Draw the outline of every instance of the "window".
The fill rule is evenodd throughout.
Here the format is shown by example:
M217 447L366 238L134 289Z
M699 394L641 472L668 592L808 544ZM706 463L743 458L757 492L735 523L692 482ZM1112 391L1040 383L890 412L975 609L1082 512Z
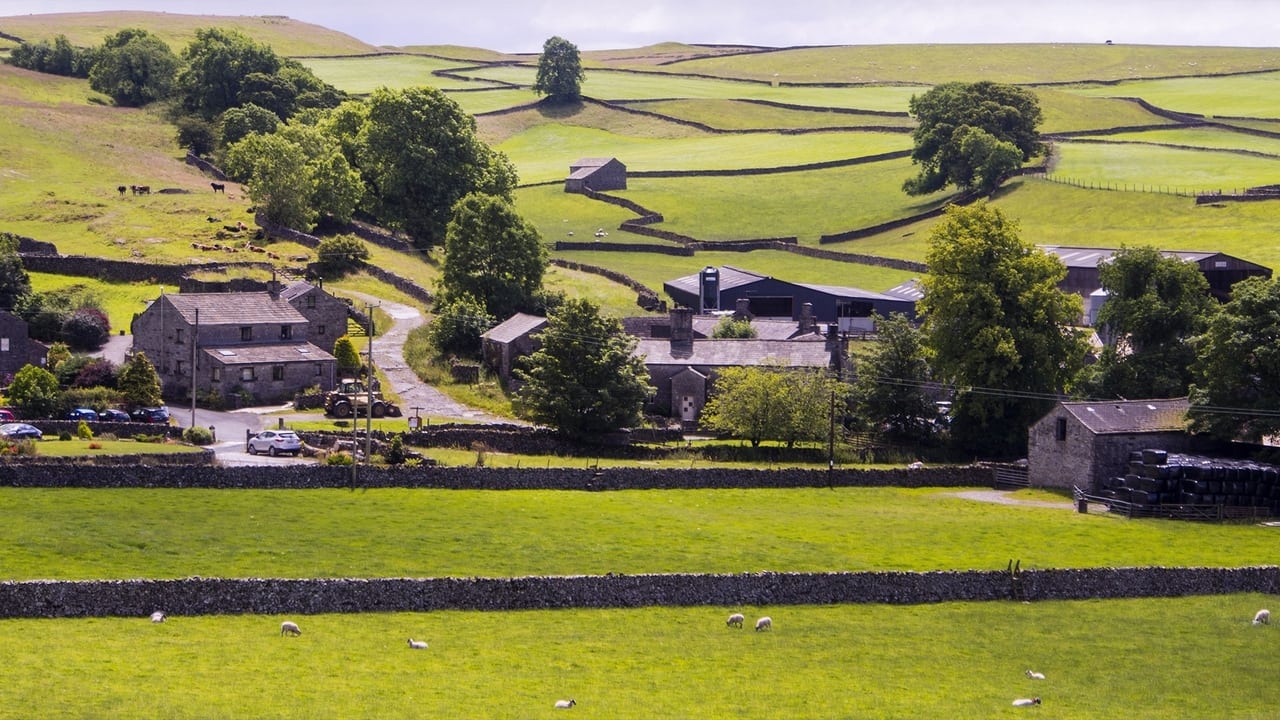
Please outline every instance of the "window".
M184 328L177 328L175 331L175 344L184 344Z
M309 309L314 309L316 306L316 300L315 295L311 294L306 296L305 303L305 307Z
M253 330L252 326L244 326L240 328L241 340L247 342L253 340Z
M1055 429L1055 439L1058 441L1065 441L1067 434L1067 418L1060 417L1056 418Z
M291 325L281 325L280 332L280 339L285 340L291 339L293 335Z
M6 337L0 339L0 352L10 352L10 339Z
M179 376L183 375L183 370L184 368L182 360L176 360L174 371L175 375Z
M241 368L240 375L241 381L250 382L256 380L256 375L254 367L249 366Z
M315 363L315 374L317 377L322 376L323 372L323 367L321 363Z
M211 380L214 382L221 382L222 376L222 368L219 366L214 366L211 371Z
M283 381L285 378L285 369L284 365L272 365L272 381Z
M323 324L319 324L317 327L317 335L322 336L326 334L326 326Z

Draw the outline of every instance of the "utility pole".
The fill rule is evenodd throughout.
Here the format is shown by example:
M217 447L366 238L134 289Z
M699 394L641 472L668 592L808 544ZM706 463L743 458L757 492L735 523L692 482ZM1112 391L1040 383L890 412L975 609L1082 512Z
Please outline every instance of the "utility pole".
M371 427L373 400L372 396L375 379L375 371L373 361L373 343L375 327L374 317L372 313L373 306L367 303L366 307L368 322L367 334L368 338L367 352L368 380L366 391L367 402L365 407L366 417L365 462L370 462L371 456Z
M197 397L196 390L197 372L196 368L197 356L197 346L199 327L199 308L195 308L194 323L191 340L191 366L190 370L191 392L191 418L190 427L195 429L196 423L196 405Z
M835 418L835 391L833 390L830 397L830 414L829 437L829 470L834 470L834 454Z

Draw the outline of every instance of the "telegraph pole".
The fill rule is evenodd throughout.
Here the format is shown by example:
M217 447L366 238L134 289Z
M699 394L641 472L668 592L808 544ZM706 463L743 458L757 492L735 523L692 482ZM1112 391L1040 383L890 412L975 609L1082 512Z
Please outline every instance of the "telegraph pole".
M375 326L374 317L372 313L373 306L367 303L366 307L368 322L368 331L367 359L368 373L366 392L367 402L365 410L366 416L365 463L371 462L371 427L373 400L372 396L375 373L373 361L373 345Z

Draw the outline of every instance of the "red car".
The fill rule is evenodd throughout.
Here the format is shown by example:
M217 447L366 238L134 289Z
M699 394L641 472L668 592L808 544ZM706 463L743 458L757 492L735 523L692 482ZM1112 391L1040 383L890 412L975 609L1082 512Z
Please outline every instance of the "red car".
M17 420L15 413L12 410L5 408L0 408L0 423L11 423Z

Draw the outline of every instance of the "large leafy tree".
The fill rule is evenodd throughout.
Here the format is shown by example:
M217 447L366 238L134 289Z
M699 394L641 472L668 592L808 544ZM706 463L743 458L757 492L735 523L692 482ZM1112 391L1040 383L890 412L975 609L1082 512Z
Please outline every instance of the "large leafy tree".
M0 307L12 309L22 300L31 295L32 289L29 276L18 253L19 240L18 236L5 232L0 232Z
M641 358L632 355L637 340L625 334L618 320L601 316L597 306L585 299L570 299L549 315L547 326L539 336L541 348L525 358L525 367L516 369L514 374L523 383L516 398L517 407L530 419L571 435L593 435L633 426L641 420L643 405L650 392L647 372Z
M1204 331L1219 306L1210 295L1208 282L1196 264L1162 254L1152 246L1120 248L1111 260L1099 267L1101 287L1108 295L1094 323L1110 338L1097 364L1085 369L1082 393L1095 396L1133 398L1164 398L1185 396L1192 379L1191 367L1197 357L1192 340Z
M479 357L483 333L495 326L495 319L488 312L484 304L467 294L459 297L443 300L435 306L435 317L431 322L428 331L429 340L439 354L446 356Z
M367 185L367 209L383 223L408 232L420 246L442 245L453 205L464 196L475 191L509 200L517 179L514 168L504 155L493 151L478 138L474 119L442 92L436 88L416 87L400 90L378 89L369 97L366 121L359 132L358 167Z
M88 77L96 58L96 50L74 47L65 35L59 33L51 44L47 39L34 43L23 43L12 49L5 60L8 64L27 69L45 73L84 78Z
M180 60L165 41L148 31L140 28L127 28L107 37L98 52L89 74L90 87L110 96L117 105L136 107L169 97L173 91Z
M162 404L160 380L154 366L145 353L135 351L118 370L116 386L123 401L132 407L152 407Z
M1280 416L1275 412L1280 406L1280 282L1255 276L1233 286L1231 298L1210 321L1206 332L1197 342L1197 359L1193 365L1194 385L1190 388L1192 428L1197 431L1210 433L1224 440L1257 440L1280 431Z
M773 367L728 367L716 372L713 391L701 414L701 425L708 429L746 439L756 448L764 440L783 441L791 448L798 441L823 439L829 434L833 400L842 404L849 388L824 371Z
M309 229L322 213L339 222L350 221L363 190L360 176L348 163L336 141L324 135L314 126L290 124L271 134L252 132L226 149L225 168L230 176L249 185L249 194L270 221L291 227ZM240 112L230 109L226 115Z
M1082 299L1057 288L1067 271L1061 261L1019 238L1016 223L983 202L970 207L952 207L931 233L927 255L929 274L923 279L924 295L921 301L926 342L936 377L958 387L953 407L952 440L965 451L979 456L1012 457L1025 453L1027 427L1052 406L1052 397L1067 391L1069 380L1082 364L1086 346L1075 326L1082 314Z
M581 98L581 83L585 81L585 74L582 68L579 50L573 43L557 36L546 39L539 61L537 73L533 88L535 92L547 96L548 100L554 103L571 102Z
M20 417L35 418L46 417L52 413L57 404L60 388L56 376L43 368L31 365L25 365L16 373L8 391L8 399L18 409Z
M932 374L926 358L923 335L902 313L894 313L888 319L876 317L878 342L870 353L857 361L852 390L852 400L857 414L880 433L891 439L909 442L927 441L933 434L936 412L928 391Z
M546 252L537 229L519 215L509 203L497 197L473 193L461 199L454 207L445 238L445 253L440 282L445 298L450 299L468 296L482 300L489 315L504 319L517 311L529 308L535 293L540 287L547 263Z
M910 100L909 110L919 123L913 133L912 161L921 167L919 175L904 182L904 190L911 195L925 195L953 185L961 189L994 190L1004 175L1044 150L1037 130L1043 116L1034 93L1015 86L987 81L970 83L952 82L939 85Z
M240 95L246 79L256 74L273 75L281 68L281 60L270 47L256 42L239 31L221 28L197 29L195 39L181 52L184 65L177 78L177 84L185 109L211 120L229 108L238 106L241 102Z

